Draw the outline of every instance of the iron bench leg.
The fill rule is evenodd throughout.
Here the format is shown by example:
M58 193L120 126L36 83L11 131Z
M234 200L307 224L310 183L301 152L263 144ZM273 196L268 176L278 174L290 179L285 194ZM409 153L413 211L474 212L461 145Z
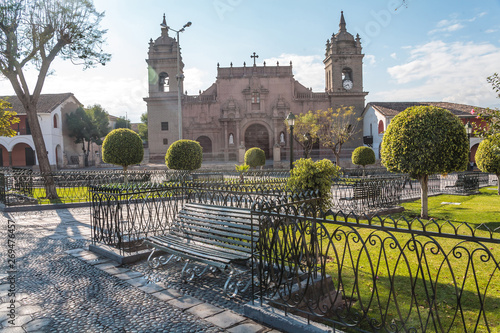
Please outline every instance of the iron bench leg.
M245 273L245 270L240 270L236 268L231 264L227 270L226 268L226 274L229 269L228 275L229 275L224 286L224 293L228 295L231 298L235 297L239 291L244 292L248 289L251 284L251 279L244 278L243 273Z
M172 254L167 258L167 255L162 255L155 257L153 257L154 254L157 248L153 248L153 250L150 254L147 260L148 264L149 267L155 269L161 266L163 266L167 264L172 260L170 259L175 259L176 256Z
M181 274L181 280L184 282L191 281L196 277L200 277L206 273L208 271L214 273L218 270L217 267L211 265L207 265L201 266L193 263L188 259L186 259L186 263L183 268Z

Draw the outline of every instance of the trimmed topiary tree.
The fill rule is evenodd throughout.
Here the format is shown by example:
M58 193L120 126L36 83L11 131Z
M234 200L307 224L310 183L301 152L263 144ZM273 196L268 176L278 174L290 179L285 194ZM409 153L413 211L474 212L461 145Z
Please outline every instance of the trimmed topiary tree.
M363 178L365 175L365 166L370 164L374 164L375 162L375 154L373 150L369 147L364 146L360 146L355 149L352 154L352 163L356 165L362 165L363 167Z
M466 131L460 119L447 110L431 106L413 106L400 113L391 121L383 138L381 149L381 157L382 163L389 171L394 172L408 173L412 178L418 179L421 185L421 218L428 218L428 181L429 175L440 173L445 174L466 169L468 163L469 145Z
M320 207L325 211L329 209L331 204L331 187L334 178L338 176L340 168L327 159L320 160L315 162L310 159L302 158L294 162L294 167L290 172L290 176L287 182L287 186L291 191L298 192L312 190L319 190L321 198Z
M261 149L257 147L254 147L246 151L244 158L244 164L248 165L253 168L260 166L264 166L266 161L266 159L265 152Z
M484 140L480 143L475 156L477 165L480 170L484 172L493 173L497 176L498 188L497 192L500 196L500 133L489 136Z
M142 140L137 133L129 129L122 128L116 129L110 132L105 138L102 145L102 157L104 162L116 165L119 165L123 167L125 184L128 184L127 173L128 166L141 163L143 159L144 152Z
M166 153L165 158L165 163L168 168L176 170L192 171L200 168L202 164L203 155L202 154L202 148L199 142L191 140L178 140L171 144Z

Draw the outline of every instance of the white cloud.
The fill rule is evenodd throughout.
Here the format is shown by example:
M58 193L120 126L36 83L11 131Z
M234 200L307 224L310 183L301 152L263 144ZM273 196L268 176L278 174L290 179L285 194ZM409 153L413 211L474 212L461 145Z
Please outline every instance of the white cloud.
M498 31L497 29L488 29L484 31L486 32L484 33L489 33L487 34L491 33L494 33Z
M188 92L189 95L197 95L201 89L202 93L204 90L210 88L211 84L215 82L215 79L209 77L208 71L207 72L195 67L185 68L184 73L185 77L184 84L184 90Z
M278 57L264 59L267 65L274 66L278 60L281 65L289 65L290 61L292 62L294 78L306 87L311 88L315 91L324 91L325 87L324 78L324 65L322 61L322 57L317 55L308 56L304 56L293 54L282 54Z
M369 65L373 65L377 62L376 61L375 55L365 55L365 57L364 57L367 61Z
M395 53L393 53L389 56L392 58L396 60L397 60L397 54Z
M486 77L498 71L497 61L500 57L500 48L488 43L460 42L446 43L439 40L415 47L410 51L410 56L406 63L388 68L387 70L390 75L400 87L396 89L373 94L372 99L375 97L381 100L414 100L443 101L472 104L480 106L490 106L498 102L492 89L486 81Z

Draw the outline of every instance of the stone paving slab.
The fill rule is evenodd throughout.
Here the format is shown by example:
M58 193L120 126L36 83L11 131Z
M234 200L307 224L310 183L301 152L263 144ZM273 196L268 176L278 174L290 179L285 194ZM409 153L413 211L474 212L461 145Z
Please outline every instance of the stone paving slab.
M193 297L189 296L181 296L183 297L173 299L167 302L169 303L169 304L181 309L184 310L188 309L196 305L198 305L202 303L201 301Z
M224 311L224 309L205 303L202 303L188 309L187 311L201 318L205 318L216 315L217 314Z
M240 315L234 313L228 310L218 314L204 319L208 321L219 327L223 328L227 328L233 326L246 320L246 318Z

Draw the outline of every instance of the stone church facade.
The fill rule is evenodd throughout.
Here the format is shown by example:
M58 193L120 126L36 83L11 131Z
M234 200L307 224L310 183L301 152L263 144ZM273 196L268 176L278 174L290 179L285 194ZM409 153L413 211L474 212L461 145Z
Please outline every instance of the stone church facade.
M324 63L325 67L325 92L314 92L294 79L292 63L286 64L267 64L257 65L254 58L250 65L222 67L217 64L217 77L215 82L199 95L191 96L181 93L182 107L182 138L196 140L202 145L205 159L215 159L236 162L238 150L245 148L259 147L265 151L267 157L275 160L286 159L290 144L284 120L290 112L296 115L313 110L323 110L345 106L353 106L357 117L361 117L365 104L365 97L367 93L363 91L362 49L359 36L355 37L346 31L346 23L342 12L338 32L327 41ZM168 34L169 30L164 19L160 38L150 41L147 61L149 69L149 96L143 100L147 102L150 160L162 160L169 145L179 139L178 126L178 85L183 92L182 81L179 85L176 78L177 70L177 41ZM358 135L343 146L343 157L350 157L352 150L362 144L362 135L361 130ZM327 149L321 149L317 157L332 157L331 152ZM293 155L299 157L303 155L297 150ZM281 150L280 157L272 155ZM180 66L182 74L183 63L181 59ZM272 147L282 148L277 150Z

